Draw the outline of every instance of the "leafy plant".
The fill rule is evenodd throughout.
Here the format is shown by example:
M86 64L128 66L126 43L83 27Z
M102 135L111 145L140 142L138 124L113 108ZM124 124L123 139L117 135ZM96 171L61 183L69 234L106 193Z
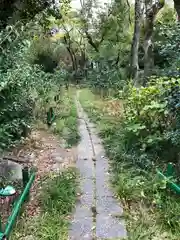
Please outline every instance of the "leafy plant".
M174 119L177 115L177 111L173 113L170 109L175 107L178 103L179 89L180 80L173 78L162 77L160 78L156 78L151 80L147 87L142 87L138 89L132 86L129 89L129 93L127 99L124 104L125 112L125 124L126 130L129 135L130 148L133 144L133 148L139 148L143 152L152 152L152 151L156 154L162 155L163 150L165 147L167 151L174 151L175 156L179 150L175 148L173 138L170 137L169 132L174 131ZM165 159L170 160L168 157L171 157L171 161L172 160L177 157L170 155ZM177 89L177 90L173 97L172 93L172 89Z
M74 91L70 89L67 91L62 88L63 89L61 93L60 100L60 101L57 108L57 116L55 121L55 125L53 127L53 131L65 140L68 146L76 145L78 142L80 138L80 136L78 130L78 122L77 111L74 99Z
M167 182L157 177L154 170L156 166L152 164L155 159L154 154L151 159L148 152L141 154L133 144L129 146L132 135L129 137L129 131L135 136L136 140L134 143L143 137L142 132L143 130L138 128L139 135L136 135L132 130L125 131L124 121L128 115L126 115L130 110L131 116L127 122L130 123L132 119L137 121L142 124L141 120L144 119L149 119L143 115L143 118L137 117L136 105L137 105L139 110L147 105L149 106L151 98L159 103L159 98L162 97L163 101L167 101L166 109L168 109L168 101L165 97L167 93L166 88L170 90L170 81L172 85L176 84L174 80L169 80L167 77L167 86L162 86L162 82L166 82L165 79L154 79L154 86L151 90L130 88L128 99L124 106L125 112L125 116L120 115L115 117L109 116L107 111L103 111L103 107L109 99L102 99L98 96L93 95L93 93L86 89L81 91L80 96L81 103L91 119L96 123L104 144L106 152L109 157L111 165L111 169L113 173L112 178L112 182L118 197L123 205L124 212L123 216L125 219L128 232L128 240L150 239L157 240L162 239L175 240L179 240L179 224L177 223L178 215L178 201L177 196L172 196L168 191L167 186ZM159 111L159 107L157 108L153 106L153 111ZM161 117L161 111L154 115L159 117ZM126 114L126 106L130 108ZM136 100L136 104L133 102L134 98ZM142 95L146 93L146 97ZM155 143L159 145L159 141ZM163 91L161 93L161 86ZM145 120L143 124L146 124Z
M78 176L75 168L70 168L55 175L50 175L42 185L42 190L39 194L39 205L41 212L36 216L32 217L28 216L24 216L24 218L19 220L15 229L11 237L11 239L15 240L23 237L37 239L45 240L52 239L56 240L61 239L66 240L68 236L69 217L74 207L76 199L77 187L78 183L77 178Z
M175 23L167 24L157 23L155 30L155 51L155 64L160 67L160 74L164 75L173 76L178 76L179 74L179 63L180 57L179 59L180 54L178 44L179 46L179 42L180 30L179 24L173 24Z

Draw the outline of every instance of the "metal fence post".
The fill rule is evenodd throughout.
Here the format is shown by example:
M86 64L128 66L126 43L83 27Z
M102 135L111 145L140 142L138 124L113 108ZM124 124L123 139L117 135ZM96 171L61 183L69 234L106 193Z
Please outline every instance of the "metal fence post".
M0 234L2 231L2 225L1 214L0 217Z
M23 187L24 189L29 181L29 169L27 166L22 169L23 184ZM27 196L25 200L26 201L30 200L29 199L29 192L28 190Z

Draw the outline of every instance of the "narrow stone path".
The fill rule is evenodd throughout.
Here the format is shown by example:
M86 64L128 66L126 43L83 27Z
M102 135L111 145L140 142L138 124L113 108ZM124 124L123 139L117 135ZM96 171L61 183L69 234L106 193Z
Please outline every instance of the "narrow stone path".
M123 211L117 200L113 196L113 194L109 186L109 176L108 171L109 167L108 160L105 156L105 152L102 146L101 142L96 133L95 126L89 121L88 117L82 108L79 102L77 96L77 105L79 121L79 130L81 137L81 141L78 147L78 157L76 165L80 172L81 178L81 195L77 204L70 229L69 234L69 239L73 240L77 240L114 239L121 239L126 237L126 231L124 221L120 217Z

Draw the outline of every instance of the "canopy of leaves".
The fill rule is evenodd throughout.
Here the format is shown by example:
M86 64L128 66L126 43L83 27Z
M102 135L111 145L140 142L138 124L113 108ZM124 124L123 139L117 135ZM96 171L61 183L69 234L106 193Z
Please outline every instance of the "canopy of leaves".
M29 20L33 19L36 15L45 10L50 14L54 15L56 18L60 18L61 16L59 12L60 4L59 6L58 1L52 0L40 0L36 1L32 0L27 0L23 1L13 0L9 1L3 0L0 3L0 23L1 29L3 26L3 28L10 24L12 24L16 23L16 21L20 20L28 22Z

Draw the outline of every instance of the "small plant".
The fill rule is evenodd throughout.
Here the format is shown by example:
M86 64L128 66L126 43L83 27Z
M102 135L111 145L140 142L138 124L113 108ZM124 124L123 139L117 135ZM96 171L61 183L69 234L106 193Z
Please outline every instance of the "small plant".
M74 207L76 200L76 196L78 184L77 175L76 169L70 168L59 173L51 175L48 179L42 183L42 189L39 196L39 200L40 212L38 216L32 218L28 216L24 216L24 219L20 220L17 224L16 229L13 234L11 238L14 240L19 239L25 236L29 239L46 240L52 239L55 240L63 239L61 240L67 240L68 236L69 217Z
M72 207L74 206L76 198L76 193L77 183L76 181L77 175L74 169L68 169L68 170L61 172L56 176L56 175L52 176L44 186L42 190L42 193L40 199L42 208L45 212L49 212L49 213L54 211L59 213L61 215L66 215L70 212L72 211Z
M75 103L73 97L73 91L72 94L70 89L70 91L66 91L64 90L61 97L61 101L58 106L57 112L57 116L55 122L55 126L53 127L53 131L65 140L66 140L68 147L75 145L79 142L80 136L78 130L78 122L77 111Z

